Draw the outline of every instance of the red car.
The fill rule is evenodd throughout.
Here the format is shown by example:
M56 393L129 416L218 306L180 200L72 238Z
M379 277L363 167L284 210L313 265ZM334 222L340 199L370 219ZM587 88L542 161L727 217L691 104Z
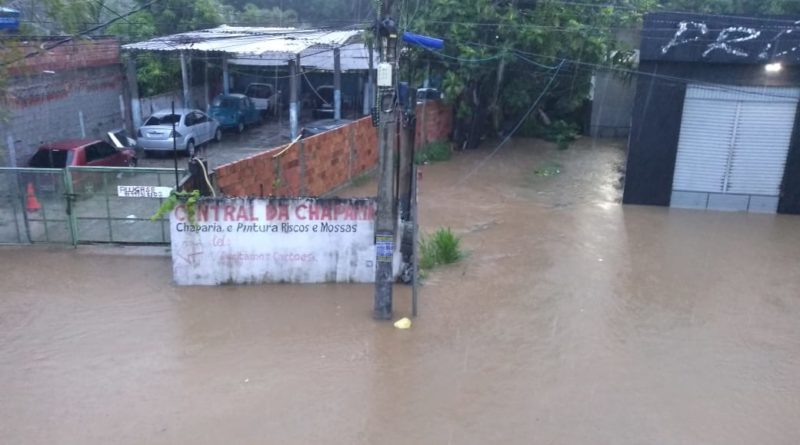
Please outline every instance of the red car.
M107 142L99 140L75 139L58 141L41 146L29 161L29 166L39 168L64 168L68 166L93 166L116 167L132 167L138 165L134 150L129 148L118 149Z

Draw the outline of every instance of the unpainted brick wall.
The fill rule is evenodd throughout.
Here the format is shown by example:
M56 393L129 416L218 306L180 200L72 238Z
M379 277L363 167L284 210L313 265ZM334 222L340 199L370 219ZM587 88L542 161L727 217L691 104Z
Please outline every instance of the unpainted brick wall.
M287 144L238 161L215 168L216 182L223 195L239 197L294 196L320 196L342 185L376 166L378 162L377 133L369 116L334 130L300 140L287 150ZM416 145L420 147L428 142L448 139L451 131L451 108L439 101L427 101L418 106L417 136Z
M38 146L43 142L82 137L79 112L83 113L84 128L87 138L100 138L109 130L123 127L124 123L120 100L124 95L124 80L118 41L112 38L103 38L96 40L78 41L66 44L14 64L10 67L4 103L7 118L0 125L0 165L11 165L8 143L8 138L12 139L15 149L17 166L24 166ZM13 49L16 54L26 54L38 49L41 42L31 42Z
M415 140L415 146L419 148L430 142L449 140L452 129L452 107L439 100L428 100L418 103L415 110L417 121Z
M222 193L228 196L319 196L347 182L375 166L378 159L376 130L372 125L371 119L367 117L340 128L300 140L290 148L285 145L238 161L215 168L216 182Z

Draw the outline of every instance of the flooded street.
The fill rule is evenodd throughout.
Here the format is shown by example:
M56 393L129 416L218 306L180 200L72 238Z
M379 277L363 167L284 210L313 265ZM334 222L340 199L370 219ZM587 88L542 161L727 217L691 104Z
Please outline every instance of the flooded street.
M540 142L520 139L488 158L491 148L456 154L451 161L424 167L419 189L422 232L449 225L460 236L468 256L460 263L430 272L420 294L420 314L409 331L371 320L372 285L175 287L171 279L171 265L164 248L81 247L77 249L14 247L0 248L3 288L0 298L0 443L7 444L477 444L797 444L800 437L800 217L693 211L619 205L619 170L623 162L622 143L580 141L564 152ZM400 285L395 293L396 319L409 314L410 289ZM374 194L372 183L346 193Z

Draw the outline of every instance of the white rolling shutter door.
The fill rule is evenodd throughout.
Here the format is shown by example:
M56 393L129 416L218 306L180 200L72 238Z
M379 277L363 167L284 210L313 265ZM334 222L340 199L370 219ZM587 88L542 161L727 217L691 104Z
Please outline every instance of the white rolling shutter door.
M673 190L711 192L722 192L728 159L736 118L736 109L728 102L700 99L687 97L684 107L673 185Z
M772 196L779 196L797 106L796 102L743 102L740 106L740 111L733 151L729 178L726 192L731 193Z
M688 85L686 94L673 181L673 197L691 195L695 197L699 193L705 193L712 197L723 195L744 197L746 204L748 197L775 197L779 195L794 123L800 89L793 88L739 87L715 87Z

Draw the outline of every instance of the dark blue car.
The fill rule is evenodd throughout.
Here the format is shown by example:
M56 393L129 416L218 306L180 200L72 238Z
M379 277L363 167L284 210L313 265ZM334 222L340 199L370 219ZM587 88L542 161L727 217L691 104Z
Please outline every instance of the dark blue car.
M235 129L239 133L243 132L246 127L261 122L261 116L250 98L242 94L222 94L214 98L209 109L209 115L219 122L221 127L229 129Z

